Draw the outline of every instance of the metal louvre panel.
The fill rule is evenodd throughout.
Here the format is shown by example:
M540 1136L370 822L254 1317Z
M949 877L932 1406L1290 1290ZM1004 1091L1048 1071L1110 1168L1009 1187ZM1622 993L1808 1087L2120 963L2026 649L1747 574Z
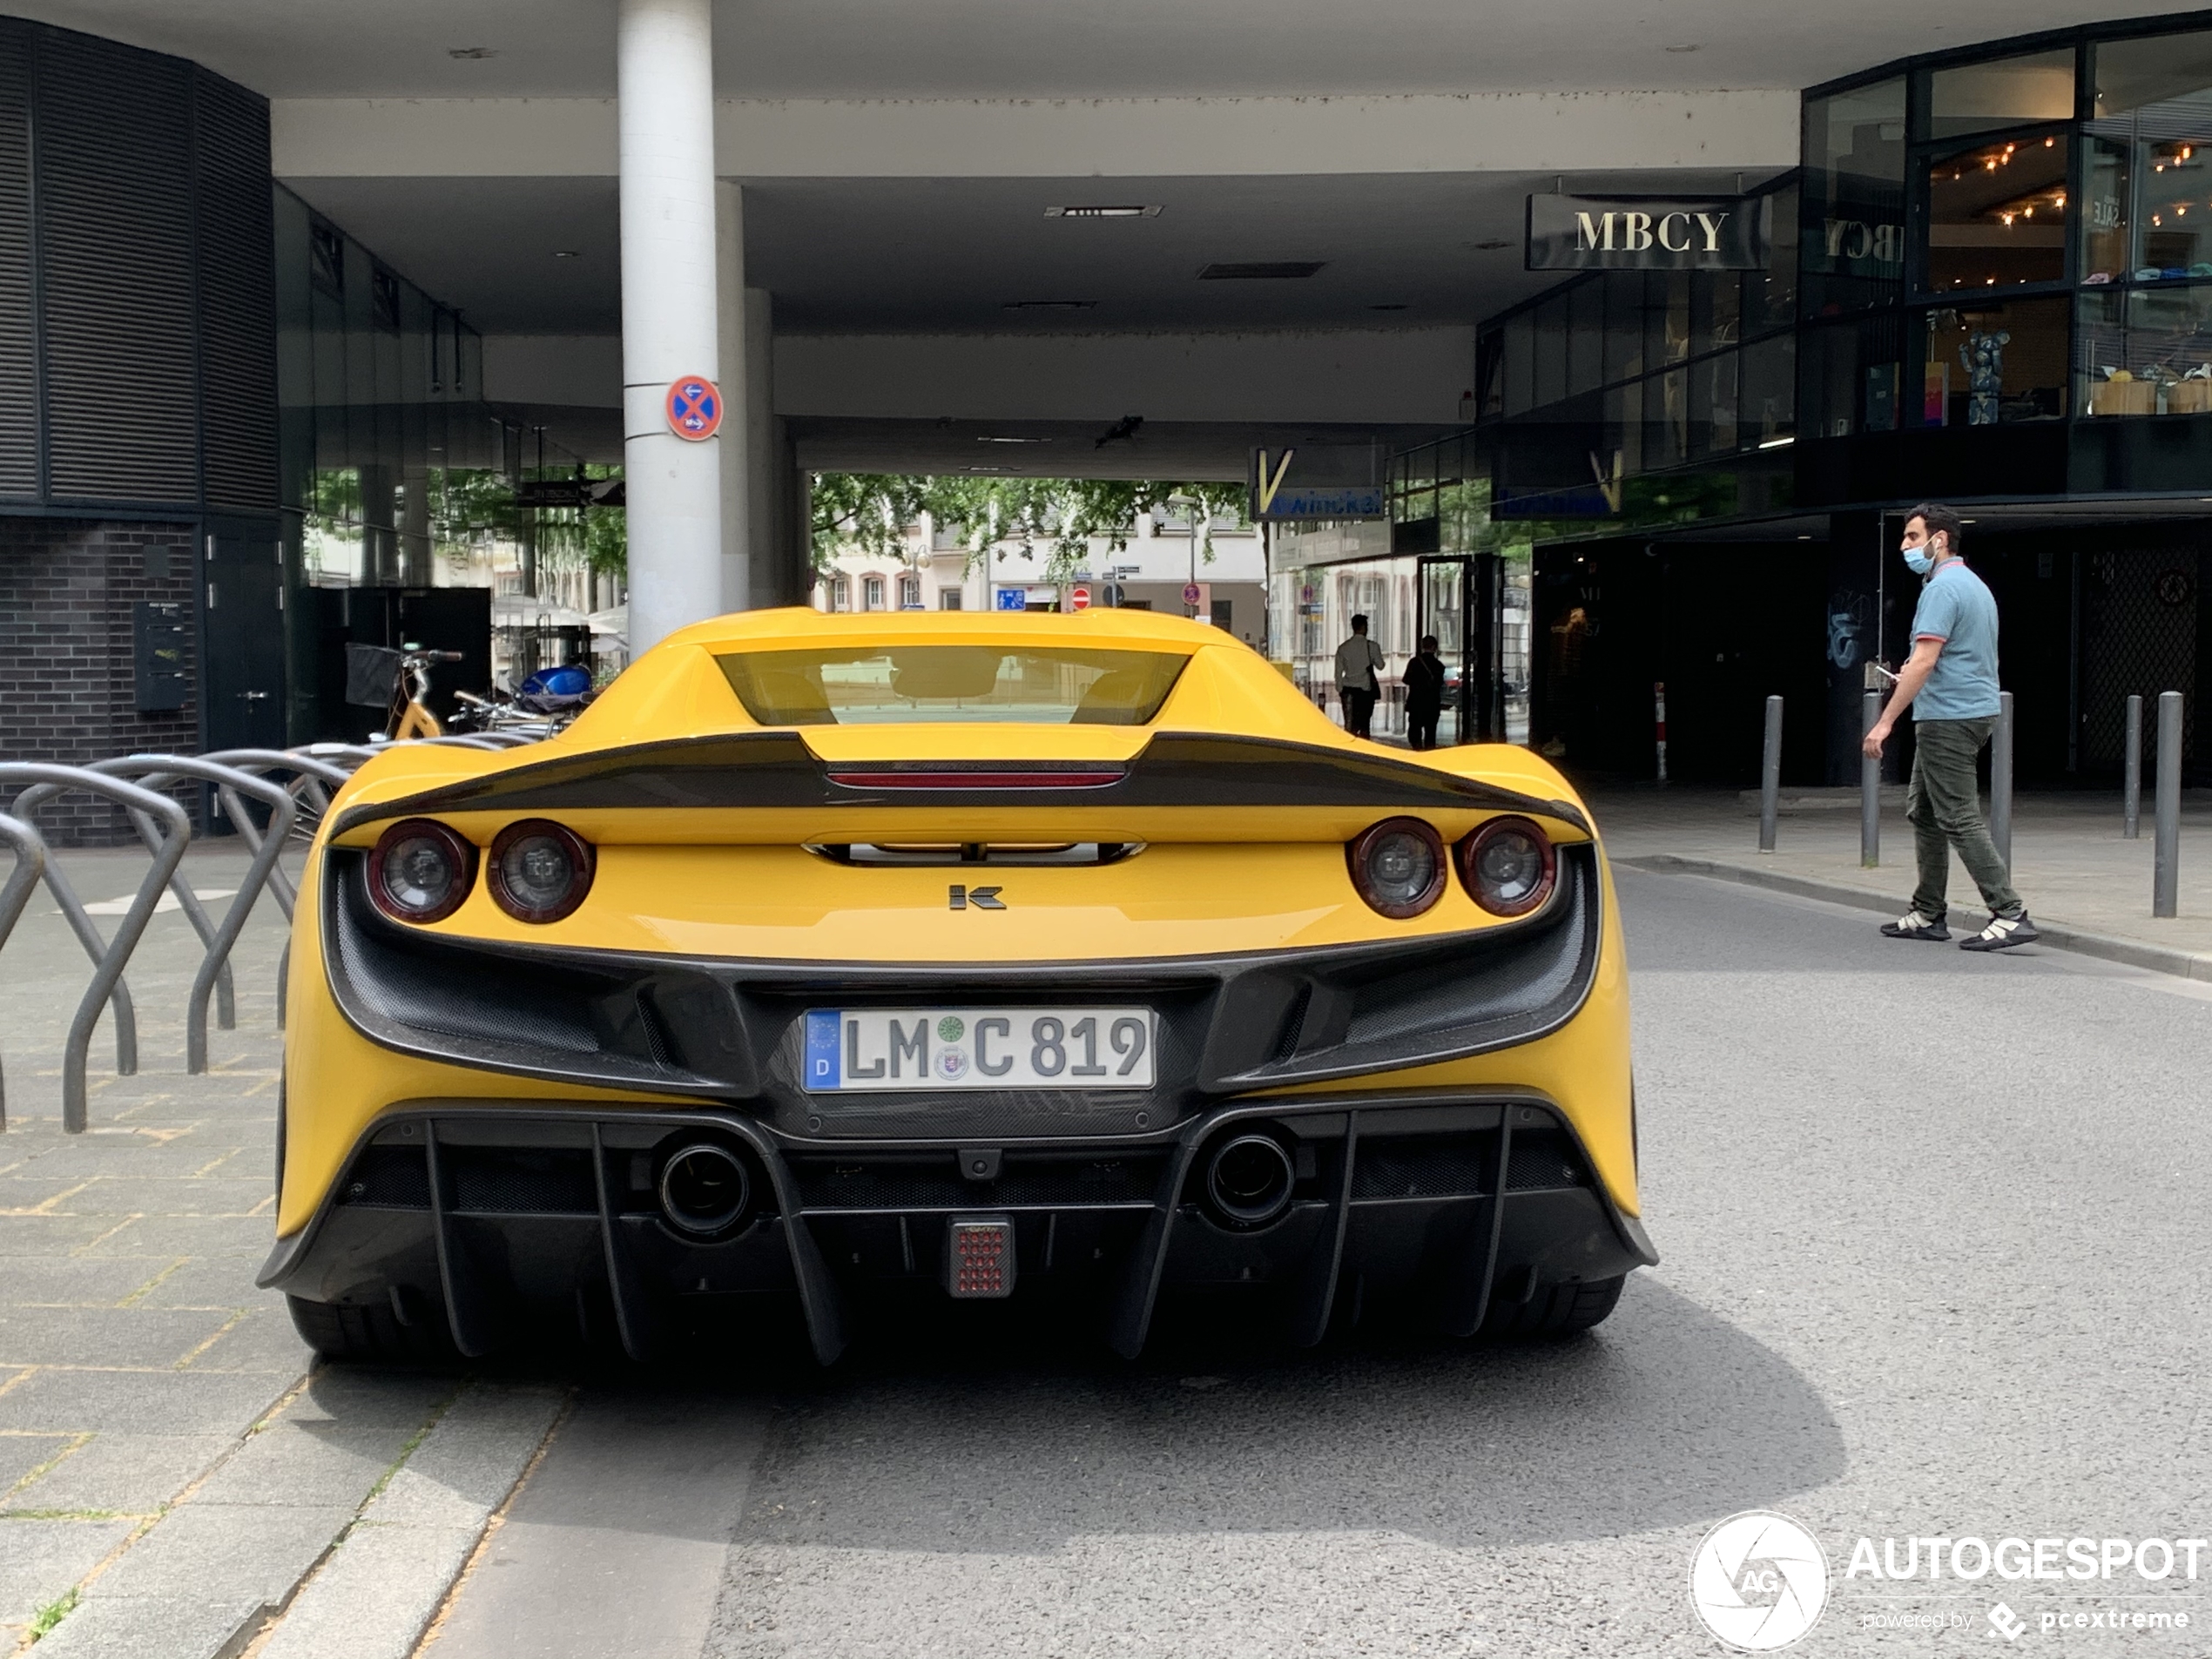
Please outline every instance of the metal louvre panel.
M268 111L266 101L203 71L196 76L194 151L198 183L198 264L201 327L202 432L206 499L210 506L267 510L277 506L277 465L274 262Z
M38 413L31 233L30 142L30 30L10 21L0 19L0 496L29 497L37 494Z
M60 499L196 503L199 484L188 65L75 34L52 30L39 39L37 106L51 496Z

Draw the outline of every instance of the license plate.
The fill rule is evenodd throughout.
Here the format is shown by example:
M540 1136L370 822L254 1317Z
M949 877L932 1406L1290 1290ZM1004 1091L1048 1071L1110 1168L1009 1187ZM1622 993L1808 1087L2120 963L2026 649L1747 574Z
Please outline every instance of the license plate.
M1155 1021L1151 1009L1129 1007L1064 1007L1048 1008L993 1008L810 1010L806 1016L805 1089L815 1092L1001 1089L1149 1089L1155 1082Z

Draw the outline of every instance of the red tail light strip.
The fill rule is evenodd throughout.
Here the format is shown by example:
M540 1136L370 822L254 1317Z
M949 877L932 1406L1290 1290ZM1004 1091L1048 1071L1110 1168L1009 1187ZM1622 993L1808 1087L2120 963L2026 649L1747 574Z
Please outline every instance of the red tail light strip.
M847 787L868 789L939 789L968 790L1066 789L1105 787L1123 781L1123 771L1010 772L901 770L866 772L833 771L828 775L833 783Z

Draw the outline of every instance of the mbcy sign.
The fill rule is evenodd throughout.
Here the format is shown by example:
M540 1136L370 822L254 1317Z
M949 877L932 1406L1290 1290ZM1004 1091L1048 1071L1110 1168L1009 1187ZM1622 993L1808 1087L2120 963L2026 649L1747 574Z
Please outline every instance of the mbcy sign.
M1608 199L1560 195L1531 195L1527 199L1526 268L1529 270L1581 269L1742 270L1764 268L1769 262L1771 243L1771 198L1684 200L1641 198Z

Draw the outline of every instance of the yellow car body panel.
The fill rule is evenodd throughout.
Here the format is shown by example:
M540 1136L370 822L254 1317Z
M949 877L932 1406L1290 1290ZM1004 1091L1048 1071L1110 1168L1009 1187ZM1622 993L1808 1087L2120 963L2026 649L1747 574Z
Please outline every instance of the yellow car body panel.
M712 1088L651 1048L608 1070L574 1030L539 1055L469 1003L478 962L489 984L537 961L552 981L675 974L743 989L748 974L871 973L880 1002L910 973L915 1006L945 999L926 986L999 975L1008 1006L1082 975L1298 974L1306 964L1395 960L1450 964L1456 951L1509 965L1550 927L1562 1015L1512 1041L1461 1042L1462 1052L1391 1064L1391 1009L1371 1008L1338 1035L1375 1062L1296 1076L1303 1022L1332 994L1309 982L1275 1052L1254 1050L1204 1104L1190 1095L1184 1141L1156 1132L1143 1144L1189 1163L1208 1122L1244 1122L1256 1109L1460 1101L1499 1123L1497 1102L1524 1097L1568 1141L1634 1261L1653 1259L1639 1232L1625 958L1612 881L1581 801L1554 768L1523 747L1486 744L1412 754L1348 737L1249 647L1201 625L1149 614L826 616L806 610L724 617L681 631L639 659L570 727L547 741L497 752L451 745L398 745L365 764L330 804L299 894L292 950L279 1248L267 1280L336 1299L354 1296L309 1235L363 1192L395 1124L443 1112L477 1128L424 1127L421 1138L475 1147L504 1112L551 1123L588 1123L610 1262L621 1202L608 1196L627 1121L672 1123L701 1110L783 1195L775 1211L806 1295L809 1251L792 1183L806 1176L811 1104L786 1097L756 1136L743 1085ZM1157 711L1141 725L919 718L763 726L718 659L754 651L900 652L918 646L1167 654L1186 658ZM1379 915L1352 882L1346 846L1382 819L1419 819L1449 848L1501 815L1533 819L1556 850L1561 888L1534 917L1492 914L1457 874L1419 915ZM451 914L424 923L379 919L364 897L368 853L396 822L429 817L475 850L474 885ZM502 830L541 819L556 821L593 849L590 891L571 914L545 923L520 921L496 902L482 866ZM447 1298L469 1225L430 1202ZM752 1042L759 1089L775 1092L774 1030L755 1022L738 1046ZM1352 1237L1356 1135L1340 1150L1339 1238ZM1579 969L1554 914L1572 898L1588 933ZM1035 847L1101 848L1090 863L1024 862ZM1267 1123L1287 1150L1324 1118ZM1188 1202L1190 1186L1169 1189L1151 1212ZM1027 1130L976 1136L1018 1150ZM1420 972L1393 995L1420 1001ZM411 1295L389 1269L394 1309ZM449 1182L433 1150L427 1180ZM477 1022L476 1048L451 1034Z

